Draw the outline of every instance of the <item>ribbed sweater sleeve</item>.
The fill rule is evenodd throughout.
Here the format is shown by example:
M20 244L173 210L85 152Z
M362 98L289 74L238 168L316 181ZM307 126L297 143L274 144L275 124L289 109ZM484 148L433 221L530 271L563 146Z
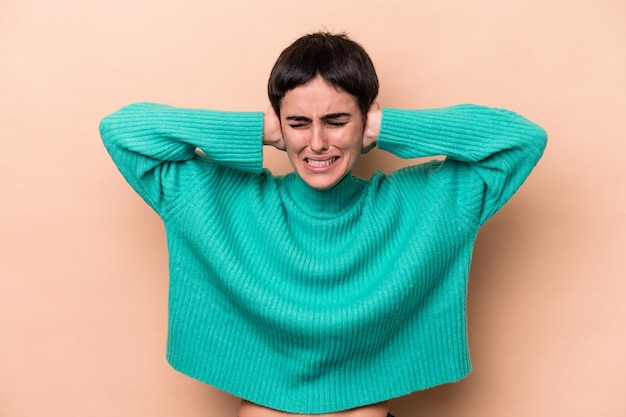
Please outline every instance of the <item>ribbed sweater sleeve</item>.
M459 201L471 221L481 225L503 206L523 183L539 160L546 146L547 134L542 128L519 115L508 110L472 105L461 105L445 108L418 110L384 108L378 147L402 158L417 158L435 156L446 156L439 169L448 172L456 178L449 183L457 188Z
M144 200L161 215L166 211L169 197L174 195L182 182L187 181L197 165L180 164L195 158L208 160L210 164L203 164L208 170L213 163L244 171L260 172L262 168L262 126L263 114L259 112L231 112L197 109L187 109L152 103L136 103L125 107L101 120L100 133L105 146L120 171L133 188L141 195Z

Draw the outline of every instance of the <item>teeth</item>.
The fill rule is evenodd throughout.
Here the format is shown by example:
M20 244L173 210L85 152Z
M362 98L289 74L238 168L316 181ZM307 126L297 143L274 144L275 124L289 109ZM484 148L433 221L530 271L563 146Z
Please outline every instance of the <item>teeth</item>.
M321 161L309 159L307 159L307 163L312 166L317 167L325 167L330 165L335 162L336 158L334 156L333 158L326 160Z

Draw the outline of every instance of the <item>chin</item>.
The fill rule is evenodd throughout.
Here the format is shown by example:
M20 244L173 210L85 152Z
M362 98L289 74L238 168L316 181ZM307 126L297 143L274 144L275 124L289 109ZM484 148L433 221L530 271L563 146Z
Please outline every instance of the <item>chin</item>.
M345 165L337 164L336 166L328 168L323 172L316 172L304 164L302 165L297 165L298 169L295 169L304 182L312 188L319 190L324 190L331 189L343 180L349 172L349 170Z
M312 188L319 190L325 190L330 189L337 185L344 177L338 178L335 177L331 178L325 178L313 177L309 176L301 176L304 182Z
M329 189L333 187L337 184L337 182L327 183L329 182L314 181L308 180L305 178L303 178L305 182L308 185L312 188L319 190L325 190Z

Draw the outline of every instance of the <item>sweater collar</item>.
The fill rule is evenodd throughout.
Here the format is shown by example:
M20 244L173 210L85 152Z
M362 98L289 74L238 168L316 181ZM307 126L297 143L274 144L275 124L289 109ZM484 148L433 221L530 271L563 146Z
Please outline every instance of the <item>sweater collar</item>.
M365 183L362 179L355 177L350 173L332 188L324 190L319 190L311 187L295 172L285 176L285 185L289 195L296 205L305 212L314 215L323 215L336 214L343 211L349 210L359 199Z

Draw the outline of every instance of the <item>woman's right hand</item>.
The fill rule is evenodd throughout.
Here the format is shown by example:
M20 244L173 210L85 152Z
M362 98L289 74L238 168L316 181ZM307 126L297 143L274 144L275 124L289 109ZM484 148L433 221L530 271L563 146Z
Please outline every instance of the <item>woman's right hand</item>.
M263 145L267 145L272 146L280 150L285 150L285 146L280 121L273 108L270 106L266 112L264 116L263 131Z

